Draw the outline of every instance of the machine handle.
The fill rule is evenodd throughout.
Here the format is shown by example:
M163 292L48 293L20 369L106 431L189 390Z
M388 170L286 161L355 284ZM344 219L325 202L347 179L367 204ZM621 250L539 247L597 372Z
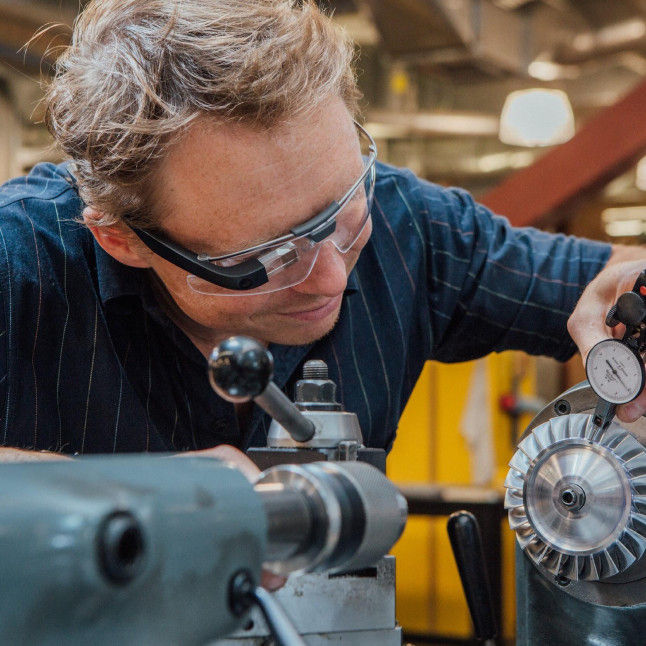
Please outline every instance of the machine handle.
M313 422L304 416L282 391L278 387L274 382L269 382L265 390L259 395L255 397L255 401L277 422L288 432L295 441L300 442L306 442L314 437L315 431L315 427Z
M235 615L240 615L249 608L254 605L258 606L262 613L273 638L278 646L307 646L305 642L294 625L278 602L274 599L268 591L261 587L255 585L251 576L248 572L243 570L234 575L230 584L230 606Z
M283 609L267 590L257 585L254 591L254 600L262 612L269 628L277 644L284 646L306 646L306 643L298 632L296 628Z
M213 349L208 362L208 371L211 387L223 398L235 404L253 400L285 429L296 442L306 442L314 436L316 430L312 421L304 416L282 391L271 380L273 373L273 358L270 352L259 342L253 338L241 336L234 336L226 339Z
M472 619L477 639L492 645L497 632L481 540L479 526L474 515L466 511L458 511L450 515L447 524L447 528L451 544Z

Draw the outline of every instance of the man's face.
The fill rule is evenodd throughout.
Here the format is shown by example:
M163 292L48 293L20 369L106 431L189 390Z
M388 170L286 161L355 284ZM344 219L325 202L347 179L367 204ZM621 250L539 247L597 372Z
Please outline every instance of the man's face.
M289 232L290 228L307 220L334 201L340 199L361 174L362 162L356 131L350 115L340 99L332 99L309 116L296 118L269 130L254 129L240 124L221 124L205 119L191 127L186 136L171 149L158 172L154 208L161 216L160 227L169 238L195 252L215 256L238 251ZM148 260L182 312L193 322L215 334L249 334L264 341L288 344L310 343L330 331L337 319L347 278L370 234L369 222L355 245L345 254L340 254L331 242L323 244L309 277L299 285L268 294L240 296L205 295L193 291L186 282L187 273L153 254Z

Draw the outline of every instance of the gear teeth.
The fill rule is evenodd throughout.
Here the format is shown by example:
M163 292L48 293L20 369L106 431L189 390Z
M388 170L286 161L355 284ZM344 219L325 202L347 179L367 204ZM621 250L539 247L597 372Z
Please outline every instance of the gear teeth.
M557 425L554 422L554 418L549 421L551 436L554 438L552 444L555 444L564 440L569 437L569 424L565 425L561 424Z
M574 555L568 555L568 559L564 567L563 572L563 576L573 581L578 581L579 579L580 568L579 557Z
M631 479L631 484L638 494L646 494L646 474L635 477Z
M530 526L529 530L517 531L516 536L518 542L522 549L526 550L532 542L536 540L536 536Z
M617 561L620 561L622 571L627 569L637 560L637 556L620 538L615 544L617 552Z
M531 531L531 526L526 518L527 517L520 517L512 518L510 515L509 524L511 529L515 531L520 531L527 530Z
M592 556L587 559L589 571L588 572L587 580L591 580L594 581L600 579L600 573L598 569L596 560L594 556Z
M541 450L539 444L535 440L533 434L529 434L523 441L518 444L518 449L522 451L528 458L531 461L535 460Z
M542 450L549 446L553 443L553 439L550 433L550 424L543 424L538 427L533 431L533 435L536 437L536 441L541 445Z
M527 531L533 531L526 516L525 516L523 507L519 507L515 508L511 508L508 513L508 520L511 529L517 532L527 533Z
M579 439L584 439L590 435L592 423L591 420L587 420L587 424L580 424L577 415L569 415L567 427L568 433L568 439L574 438Z
M534 429L518 444L518 449L509 463L510 468L504 484L506 489L505 504L511 529L515 531L519 545L533 561L550 572L575 581L583 580L596 581L614 576L626 570L646 555L646 449L636 438L617 423L613 423L601 432L592 422L592 416L585 414L573 414L552 418ZM570 554L564 552L537 532L527 514L524 497L525 489L533 480L532 471L544 462L542 455L539 463L535 463L538 456L544 452L558 453L563 448L574 446L585 448L587 443L573 442L568 440L583 440L601 446L614 457L628 479L632 488L631 514L624 530L614 542L594 553ZM553 536L558 540L559 534Z
M620 437L620 441L616 443L612 442L614 446L610 447L614 454L621 458L623 460L628 460L635 456L636 454L644 452L643 447L637 443L633 436L626 433Z
M629 540L632 540L635 546L635 552L640 559L646 550L646 538L637 532L629 527L625 529L625 534Z
M646 475L646 454L642 451L638 451L635 455L628 459L624 463L624 468L632 474L634 473L636 477L637 476L642 475Z
M610 577L615 575L619 573L619 569L612 557L607 549L601 551L599 555L601 567L602 574L604 578Z
M557 574L557 575L564 576L564 571L565 565L567 561L568 556L561 552L555 552L559 555L553 568L551 571Z
M633 512L631 515L631 525L633 529L641 535L646 537L646 515L638 512Z
M522 474L526 474L529 465L529 461L527 457L523 452L517 451L514 455L508 465L513 469Z
M617 447L626 437L626 433L620 433L610 434L606 433L601 439L599 443L614 452Z
M508 474L504 483L504 487L522 492L524 485L524 479L523 475L513 470L509 470Z
M511 509L515 508L524 507L524 501L521 493L520 496L515 490L508 489L505 495L504 505L505 509Z
M536 556L536 562L541 563L549 559L549 557L553 551L548 545L544 544L543 549L538 552Z

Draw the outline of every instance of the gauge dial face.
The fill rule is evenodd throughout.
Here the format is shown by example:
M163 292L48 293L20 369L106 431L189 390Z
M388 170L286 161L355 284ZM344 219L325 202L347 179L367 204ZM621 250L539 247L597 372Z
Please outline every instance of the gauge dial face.
M645 380L644 364L640 356L630 347L618 339L607 339L598 343L590 350L586 362L586 372L589 383L597 395L610 403L621 404L631 401L639 395L643 388Z

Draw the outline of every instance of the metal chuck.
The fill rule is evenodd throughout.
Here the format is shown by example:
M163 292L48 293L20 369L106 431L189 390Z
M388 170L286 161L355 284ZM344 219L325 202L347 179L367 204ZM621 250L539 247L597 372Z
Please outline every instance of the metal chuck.
M254 489L261 499L268 518L268 530L265 568L279 574L286 575L292 572L342 572L369 567L390 550L403 531L407 516L407 504L400 492L379 470L367 464L358 462L319 462L299 465L279 465L261 473Z
M615 421L602 430L595 426L591 414L571 414L553 418L534 428L520 443L510 463L511 468L505 482L506 491L505 505L509 515L509 522L521 547L533 561L556 576L571 580L599 581L620 575L630 581L643 575L643 568L635 566L646 552L646 449L635 437Z

